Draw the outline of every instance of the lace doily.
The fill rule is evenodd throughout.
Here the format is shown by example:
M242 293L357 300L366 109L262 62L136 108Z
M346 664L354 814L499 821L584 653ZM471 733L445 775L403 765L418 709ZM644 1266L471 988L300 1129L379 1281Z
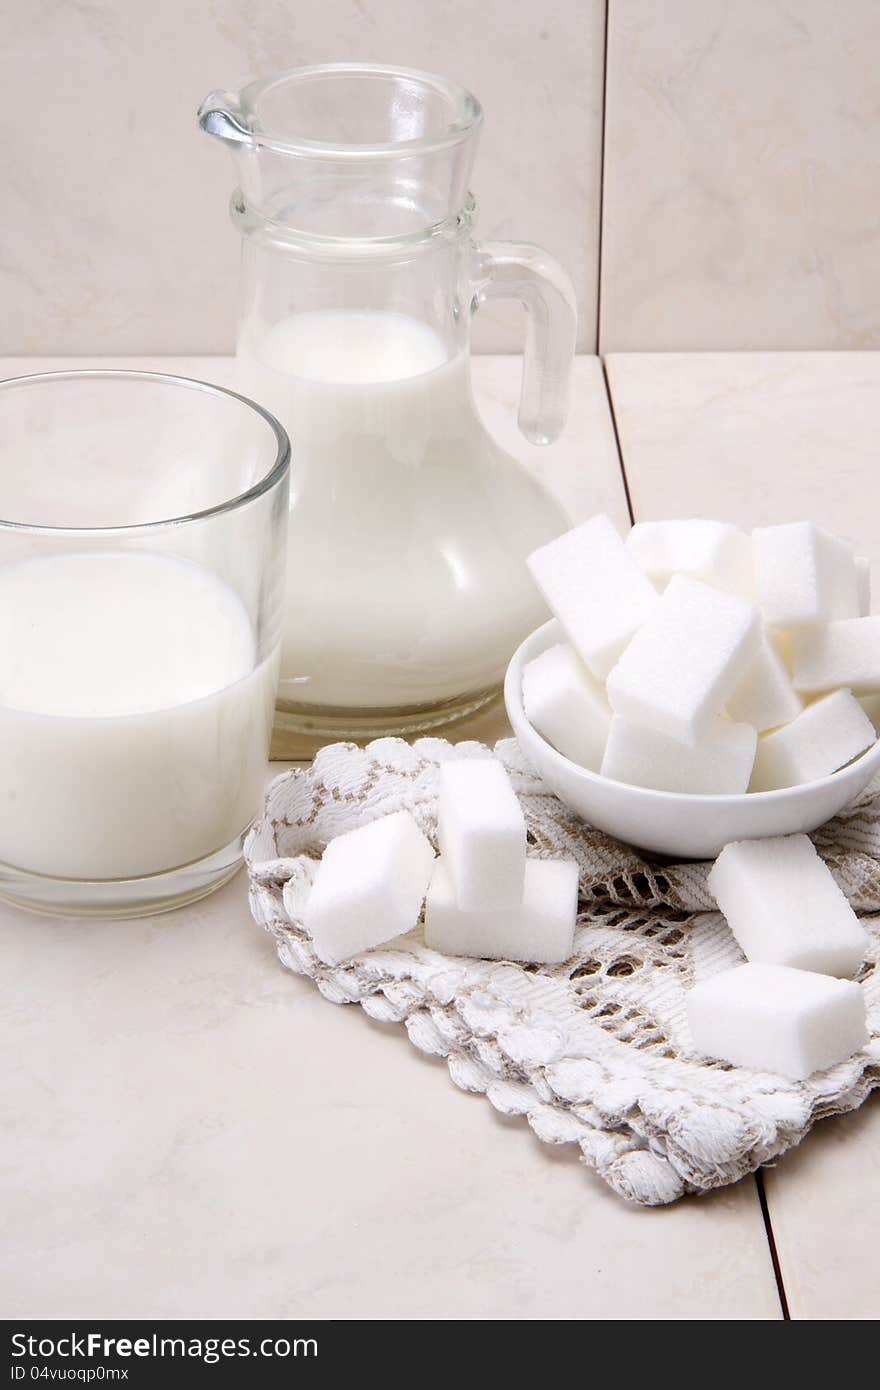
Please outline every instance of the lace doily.
M406 807L429 837L435 840L437 766L451 756L486 756L484 746L425 738L410 745L398 739L380 739L364 748L340 743L321 750L310 767L280 775L267 792L265 811L245 845L254 920L272 933L283 965L314 980L321 993L334 1003L358 1003L375 1020L403 1024L417 1048L446 1058L452 1080L465 1090L483 1093L503 1114L524 1116L541 1141L578 1144L582 1157L620 1196L652 1206L735 1181L799 1142L818 1118L857 1107L880 1081L880 916L864 918L872 946L862 972L871 1041L860 1054L804 1083L700 1059L692 1050L685 1018L685 991L696 981L742 961L741 953L705 885L709 864L651 861L574 818L527 765L513 739L499 743L494 751L510 772L527 819L530 854L576 858L580 869L580 913L573 958L563 966L538 967L446 957L424 947L421 928L335 968L319 962L302 927L302 912L319 854L330 838L384 814ZM880 786L876 786L812 838L855 909L863 915L880 913Z

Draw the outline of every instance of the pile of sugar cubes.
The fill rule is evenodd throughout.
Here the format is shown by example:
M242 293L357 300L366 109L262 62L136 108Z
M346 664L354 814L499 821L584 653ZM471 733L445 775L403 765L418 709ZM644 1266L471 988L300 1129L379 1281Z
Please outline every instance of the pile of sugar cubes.
M309 894L304 923L319 959L334 965L414 929L425 906L425 945L442 953L488 959L557 964L572 955L578 893L578 869L573 861L526 857L526 822L504 767L492 757L451 760L439 765L438 856L408 811L395 812L337 837L326 846Z
M416 926L424 907L424 944L441 954L558 965L572 956L578 897L578 869L573 861L527 857L525 818L505 770L494 758L452 759L439 766L438 855L408 810L395 812L335 838L326 846L307 900L304 924L319 958L332 966L401 936ZM795 835L726 845L707 880L748 962L699 984L688 994L688 1017L696 1050L716 1058L800 1079L843 1060L867 1041L865 1007L861 988L850 979L864 960L868 936L807 836Z
M760 527L749 535L728 524L693 519L635 525L624 542L606 516L598 516L531 554L528 566L567 638L526 665L522 701L529 721L559 752L588 769L622 782L677 792L718 794L773 790L833 773L873 745L880 716L880 616L871 618L868 567L847 544L810 522ZM491 757L447 760L439 767L438 856L408 811L396 811L328 843L315 875L303 922L320 960L337 964L412 930L424 910L424 944L440 953L556 965L572 955L579 879L574 862L527 857L525 819L504 768ZM868 937L806 835L730 843L719 856L707 880L747 962L697 984L688 995L687 1012L695 1048L708 1056L800 1080L841 1061L866 1043L864 994L853 978L865 956Z
M867 935L825 863L805 834L730 843L720 853L708 877L709 888L748 962L698 983L687 995L687 1014L695 1049L718 1059L800 1080L843 1061L867 1042L865 1001L861 987L850 978L861 966L868 944Z
M749 535L731 524L697 519L635 524L624 542L608 518L600 514L532 553L527 564L567 639L529 662L523 673L523 706L532 726L565 757L610 779L673 792L713 794L768 791L822 778L849 763L874 743L880 716L880 616L870 616L870 567L849 545L810 521L757 528Z

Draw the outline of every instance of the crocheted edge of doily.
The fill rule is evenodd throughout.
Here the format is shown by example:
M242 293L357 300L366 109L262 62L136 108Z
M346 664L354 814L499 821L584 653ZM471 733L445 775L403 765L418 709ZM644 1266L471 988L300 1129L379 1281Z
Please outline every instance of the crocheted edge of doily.
M282 898L282 885L303 856L254 862L250 853L257 835L264 828L265 816L256 821L245 844L252 916L274 937L280 962L293 972L311 979L329 1003L357 1003L375 1021L403 1023L414 1046L445 1059L452 1082L462 1090L483 1094L500 1113L524 1117L541 1142L578 1144L581 1160L621 1196L640 1205L665 1205L687 1194L698 1195L730 1184L770 1164L797 1145L821 1119L856 1110L880 1083L880 1063L865 1055L849 1086L832 1097L815 1095L803 1124L789 1126L774 1121L774 1140L765 1135L733 1161L710 1168L668 1131L659 1131L637 1100L624 1113L617 1111L611 1098L615 1078L596 1079L595 1090L576 1104L588 1104L614 1120L598 1127L577 1117L570 1101L556 1094L543 1066L515 1083L491 1075L478 1050L483 1040L474 1034L447 1047L424 1002L403 1010L389 999L386 990L394 981L380 982L366 992L352 994L347 976L352 962L329 968L316 958L302 924L290 918ZM314 764L287 770L274 779L266 793L266 807L279 784L311 778ZM451 750L455 745L437 737L408 744L403 740L377 740L380 744L398 743L413 752L423 745ZM473 740L466 746L499 755L514 748L522 755L514 739L499 740L492 751ZM577 1131L563 1134L548 1125L548 1111L565 1117L564 1127ZM356 745L333 745L370 754L374 742L361 749ZM536 795L543 784L526 762L525 770L534 776ZM375 1004L380 993L389 1011ZM424 749L428 761L438 761ZM543 1101L542 1090L552 1098Z
M577 1143L582 1161L623 1197L642 1206L664 1206L687 1194L707 1193L726 1186L773 1162L799 1143L820 1120L857 1109L880 1083L880 1069L868 1059L850 1087L830 1099L816 1096L804 1125L790 1128L776 1124L774 1141L761 1140L731 1163L718 1166L711 1174L693 1153L666 1134L661 1137L638 1103L600 1128L578 1118L571 1105L557 1096L542 1067L522 1077L522 1093L509 1080L493 1075L479 1055L480 1038L473 1034L451 1047L444 1039L424 1002L405 1009L388 998L386 989L393 981L378 982L369 992L352 994L345 967L322 966L313 955L303 928L289 920L278 890L252 882L250 893L253 919L273 936L279 960L286 969L311 980L329 1004L358 1004L370 1018L383 1023L402 1023L414 1047L445 1060L451 1080L461 1090L485 1095L491 1105L505 1115L523 1117L542 1143ZM599 1081L589 1101L606 1116L615 1114L611 1093L614 1080ZM698 1167L703 1181L699 1183L684 1177L682 1169L693 1171ZM550 1121L564 1116L563 1133ZM678 1163L669 1158L669 1147L676 1155ZM553 1099L542 1100L541 1089Z

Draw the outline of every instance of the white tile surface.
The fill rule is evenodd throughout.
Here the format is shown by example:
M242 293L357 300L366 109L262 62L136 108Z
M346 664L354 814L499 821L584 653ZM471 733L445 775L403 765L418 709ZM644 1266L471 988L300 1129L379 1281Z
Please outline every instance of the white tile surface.
M880 479L877 460L877 439L880 428L880 353L721 353L713 354L613 354L606 363L633 508L638 520L694 515L729 520L745 527L801 519L819 520L825 527L855 542L857 552L871 558L874 584L880 583L880 532L877 525Z
M857 540L859 549L872 558L875 581L880 577L879 478L876 441L880 432L880 353L838 354L616 355L608 360L609 382L635 516L642 520L681 515L719 517L742 525L808 517ZM791 1316L802 1319L866 1319L876 1317L880 1256L880 1211L876 1197L880 1166L880 1097L874 1095L857 1114L823 1121L806 1142L764 1175L770 1215Z
M0 908L6 1006L0 1013L0 1049L6 1058L0 1100L9 1127L1 1161L7 1220L0 1277L7 1316L570 1318L776 1319L780 1308L753 1182L656 1212L627 1208L569 1154L540 1145L523 1125L499 1119L485 1102L455 1090L443 1066L416 1054L400 1030L373 1024L358 1011L333 1007L277 965L269 940L251 924L241 878L201 905L149 923L55 923ZM569 445L554 446L564 494L581 506L609 507L620 522L625 514L620 482L613 493L613 452L597 362L584 362ZM477 361L475 371L488 417L506 422L516 390L517 364ZM228 362L144 362L218 378L230 371Z
M629 527L629 518L601 361L595 356L577 356L573 366L569 416L561 438L550 446L532 446L519 431L516 417L522 360L518 356L473 355L472 380L478 408L486 426L498 443L541 479L575 523L603 510L623 532ZM113 357L94 355L9 357L0 356L0 379L24 374L94 367L121 367L178 374L236 388L235 359L221 356L164 356Z
M196 128L195 109L211 88L234 88L246 77L315 62L366 61L413 66L443 73L475 89L486 115L474 189L481 203L480 235L539 242L560 258L577 283L585 349L595 349L604 16L605 0L551 0L537 7L528 0L420 0L416 10L407 0L327 0L315 5L268 0L151 0L148 23L140 0L37 1L3 8L4 49L16 59L5 64L4 227L0 352L225 352L233 348L238 242L226 210L235 179L231 158ZM524 335L519 312L492 305L478 315L478 339L484 350L516 350Z
M877 190L880 180L876 73L880 62L880 9L874 1L764 0L610 0L602 272L601 350L812 348L862 348L880 345L880 295L877 291Z
M607 513L622 533L629 528L629 517L613 426L610 414L602 365L597 357L579 356L574 365L569 418L561 440L551 446L531 446L521 436L516 421L516 403L518 398L520 367L517 359L474 356L472 367L475 394L483 421L501 446L536 473L559 500L573 523L583 521L600 511Z
M880 1222L876 1195L880 1189L880 1095L875 1093L858 1112L823 1122L811 1138L765 1175L765 1189L791 1317L798 1320L877 1320L880 1273Z
M656 1213L627 1208L570 1155L546 1149L521 1125L500 1120L486 1103L455 1090L443 1066L416 1053L401 1030L372 1024L359 1010L333 1006L277 965L270 941L250 921L242 878L201 905L150 923L50 923L5 909L0 916L5 981L3 1109L10 1127L4 1149L6 1223L2 1283L6 1316L442 1318L777 1317L776 1293L753 1183Z

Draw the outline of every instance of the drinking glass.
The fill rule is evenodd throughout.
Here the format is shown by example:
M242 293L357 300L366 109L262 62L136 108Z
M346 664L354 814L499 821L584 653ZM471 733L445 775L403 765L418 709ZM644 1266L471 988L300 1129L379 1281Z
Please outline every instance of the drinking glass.
M284 430L267 411L231 391L184 378L131 371L71 371L0 381L0 806L0 895L27 907L59 914L135 916L164 910L205 895L227 879L240 865L243 837L258 810L265 781L282 628L290 447Z

